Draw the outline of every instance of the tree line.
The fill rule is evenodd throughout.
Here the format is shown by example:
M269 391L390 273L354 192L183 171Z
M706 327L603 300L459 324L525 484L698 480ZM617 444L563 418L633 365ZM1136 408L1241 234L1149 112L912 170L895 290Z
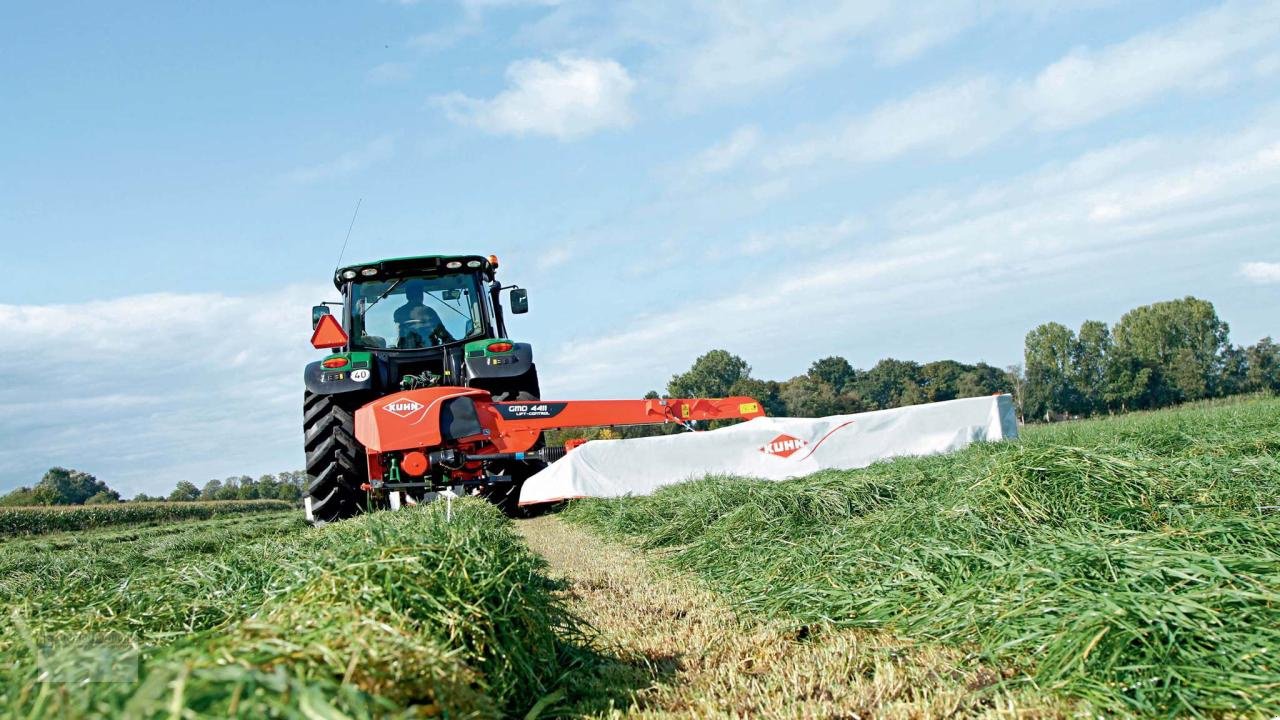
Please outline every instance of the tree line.
M124 502L211 501L274 499L298 502L309 479L304 471L291 471L264 475L256 480L244 475L209 481L201 488L189 481L179 481L168 495L151 495L140 493L130 500L124 500L119 493L91 474L78 470L56 467L50 469L35 486L18 488L0 498L0 506L75 505L87 505Z
M1013 391L1013 382L1006 371L985 363L967 364L952 360L942 360L924 363L886 358L867 370L855 368L846 358L835 356L819 359L803 374L784 381L765 380L752 377L750 366L740 357L723 350L714 350L699 358L689 371L673 376L667 387L667 397L720 397L743 394L758 399L768 414L776 416L811 417L853 413Z
M1229 343L1229 328L1208 301L1190 297L1138 307L1126 313L1113 327L1099 321L1085 321L1077 333L1055 321L1035 327L1025 338L1024 363L1001 369L983 362L968 364L952 360L918 362L888 358L863 371L838 355L813 361L806 373L781 381L756 378L745 359L720 348L698 358L689 370L672 376L663 394L652 390L646 397L718 397L745 395L759 399L770 416L817 417L894 408L901 406L1010 392L1024 420L1041 421L1163 407L1183 402L1255 392L1280 392L1280 347L1269 336L1246 348ZM634 437L679 431L673 427L651 428L642 427L556 432L547 439L550 445L572 437L603 438Z
M1269 336L1248 347L1231 344L1228 324L1219 318L1211 302L1191 297L1134 308L1111 327L1100 321L1086 320L1077 332L1055 321L1041 325L1026 335L1024 369L1016 373L1024 418L1042 420L1159 408L1184 402L1255 392L1280 392L1280 348Z

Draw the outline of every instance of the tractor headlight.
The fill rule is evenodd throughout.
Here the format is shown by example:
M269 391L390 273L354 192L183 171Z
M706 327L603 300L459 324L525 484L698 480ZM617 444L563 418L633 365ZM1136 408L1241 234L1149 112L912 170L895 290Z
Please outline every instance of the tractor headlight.
M361 270L360 272L361 276L370 277L374 276L378 274L378 269L375 267L369 267Z
M346 280L354 280L357 276L357 272L354 270L347 270L342 273L342 278Z
M478 268L482 265L482 261L473 261L475 260L467 262L467 268Z
M451 261L446 264L446 268L451 269L458 269L462 267L462 262L458 261Z

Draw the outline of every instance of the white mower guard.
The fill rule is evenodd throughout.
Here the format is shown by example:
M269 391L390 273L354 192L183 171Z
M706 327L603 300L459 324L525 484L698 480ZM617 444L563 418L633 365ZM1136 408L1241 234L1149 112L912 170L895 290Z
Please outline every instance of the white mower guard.
M1018 438L1017 422L1011 396L1007 394L926 404L872 412L819 418L759 418L717 430L647 438L588 442L525 481L521 491L520 506L587 497L606 498L649 494L661 487L713 475L730 475L779 481L808 475L824 469L857 469L888 458L953 452L974 443Z

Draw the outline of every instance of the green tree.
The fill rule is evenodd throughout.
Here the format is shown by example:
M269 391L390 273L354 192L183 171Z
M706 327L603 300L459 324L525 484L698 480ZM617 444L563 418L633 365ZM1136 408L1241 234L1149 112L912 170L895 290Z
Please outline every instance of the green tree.
M301 490L309 483L309 479L305 471L287 471L279 473L278 477L281 482Z
M209 501L218 500L222 489L222 483L219 479L208 480L201 491L201 500Z
M857 390L857 383L862 375L843 357L833 356L821 359L812 364L806 374L775 385L777 389L777 402L781 407L769 413L796 417L820 417L858 412L866 408Z
M1024 358L1025 362L1026 390L1024 401L1024 410L1027 417L1050 419L1056 415L1072 412L1079 407L1078 392L1072 380L1073 370L1072 357L1077 345L1076 335L1061 323L1051 322L1039 326L1026 335Z
M785 415L793 417L820 417L842 413L842 397L832 386L809 375L801 375L782 383L780 390L780 398L785 409Z
M237 493L237 499L242 500L251 500L260 498L260 489L257 482L247 477L240 483Z
M984 362L980 362L975 365L967 368L957 381L957 390L956 397L963 398L980 397L1004 393L1013 393L1015 389L1015 383L1011 380L1007 371L999 369Z
M101 492L114 493L107 485L92 475L81 471L59 467L55 467L48 470L33 490L33 499L40 504L73 505L83 504L91 497Z
M23 486L11 491L0 498L0 507L18 507L54 504L51 502L43 502L38 498L34 489L30 487Z
M837 394L842 393L852 388L857 379L859 374L845 358L838 356L831 356L819 360L813 363L807 373L809 377L828 386Z
M188 501L194 501L200 499L201 493L199 488L189 481L184 480L179 482L168 497L168 500L177 502Z
M281 484L275 475L269 474L264 474L258 480L258 496L263 499L276 499L278 495L278 490Z
M1219 388L1220 394L1225 396L1243 393L1251 391L1248 373L1248 363L1249 357L1246 348L1238 346L1229 346L1224 349L1222 374Z
M714 350L697 359L689 371L672 377L667 388L669 397L678 398L696 398L701 397L716 398L729 396L732 387L739 381L750 377L750 367L743 359L724 350Z
M868 371L860 375L855 382L855 392L870 409L887 409L924 402L926 396L922 387L921 366L914 361L905 361L889 358L880 361Z
M970 367L953 360L942 360L927 363L920 367L920 375L925 401L930 402L935 402L955 399L960 396L960 382Z
M1269 337L1265 337L1257 343L1246 350L1247 362L1247 387L1254 391L1268 391L1274 393L1280 393L1280 346Z
M284 500L294 502L300 501L302 496L301 488L293 484L283 484L277 487L276 492L275 499Z
M228 477L222 481L222 484L217 493L215 499L221 501L238 500L239 492L239 485L240 479L237 477Z
M1070 380L1075 389L1077 404L1073 411L1088 415L1105 411L1107 403L1108 364L1113 345L1108 325L1099 321L1087 320L1082 325L1072 348Z
M1221 394L1225 351L1228 347L1229 326L1219 319L1212 303L1192 297L1157 303L1133 309L1124 315L1114 328L1114 357L1109 367L1111 393L1129 407L1151 408Z
M1209 397L1215 385L1213 377L1209 374L1210 370L1206 368L1199 362L1192 349L1183 347L1176 351L1171 363L1165 368L1164 374L1176 396L1175 401L1197 400ZM1218 384L1220 388L1220 376Z
M85 502L86 505L119 503L121 499L118 493L114 491L101 491L89 497Z

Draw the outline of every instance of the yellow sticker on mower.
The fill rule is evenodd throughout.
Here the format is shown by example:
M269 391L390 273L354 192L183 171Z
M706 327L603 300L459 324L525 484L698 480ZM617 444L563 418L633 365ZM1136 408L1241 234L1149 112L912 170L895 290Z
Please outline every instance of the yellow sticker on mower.
M758 404L753 402L754 403L742 403L739 407L739 413L744 415L757 413L760 409Z
M689 419L691 416L691 407L687 404L681 404L681 411L682 419Z

